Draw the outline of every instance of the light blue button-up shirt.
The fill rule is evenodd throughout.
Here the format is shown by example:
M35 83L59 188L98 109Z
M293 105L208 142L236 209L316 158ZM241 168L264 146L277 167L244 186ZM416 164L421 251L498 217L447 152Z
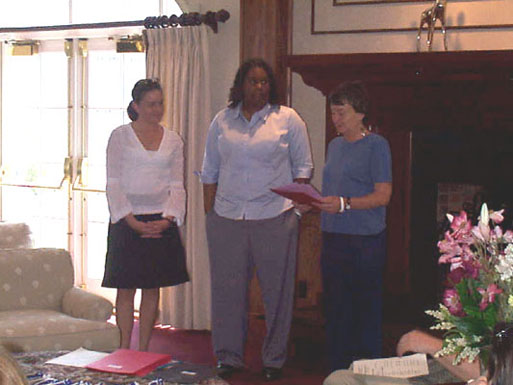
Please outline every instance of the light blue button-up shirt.
M240 104L234 108L225 108L217 114L210 126L205 151L201 176L202 184L218 184L214 207L217 214L230 219L263 219L275 217L292 207L292 202L274 193L269 189L291 183L295 178L310 178L313 168L310 145L305 123L294 110L288 107L267 104L263 109L255 113L249 122L244 116Z

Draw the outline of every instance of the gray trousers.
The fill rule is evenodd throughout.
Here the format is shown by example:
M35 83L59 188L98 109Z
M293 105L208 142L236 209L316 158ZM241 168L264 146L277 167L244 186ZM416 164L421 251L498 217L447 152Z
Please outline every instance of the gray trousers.
M293 210L289 210L276 217L262 220L234 220L221 217L212 210L207 215L206 222L207 238L209 250L212 288L212 339L214 352L219 362L239 367L244 366L243 357L247 334L248 312L248 287L255 269L262 293L267 333L263 342L262 353L263 366L281 368L286 360L288 338L292 316L295 280L298 233L298 219Z

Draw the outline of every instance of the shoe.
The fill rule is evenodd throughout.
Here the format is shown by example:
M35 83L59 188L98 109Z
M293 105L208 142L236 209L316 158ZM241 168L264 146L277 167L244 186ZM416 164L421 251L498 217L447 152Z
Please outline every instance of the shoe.
M235 367L235 366L218 362L217 366L216 367L216 371L218 376L224 379L231 377L233 373L239 370L239 368Z
M282 370L281 368L271 367L264 367L263 370L263 374L265 381L273 381L281 378L282 376Z

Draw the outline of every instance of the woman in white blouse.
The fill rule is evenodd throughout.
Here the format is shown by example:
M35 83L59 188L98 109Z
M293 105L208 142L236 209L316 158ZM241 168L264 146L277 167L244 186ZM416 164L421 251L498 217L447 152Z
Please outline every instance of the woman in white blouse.
M184 221L186 196L183 184L183 143L178 134L159 125L163 115L163 92L157 80L144 79L137 82L132 91L133 99L128 108L128 115L134 122L118 127L112 132L107 149L107 198L111 219L109 227L105 272L102 286L117 288L116 307L116 320L121 333L121 348L129 349L133 325L134 297L137 288L142 289L140 309L139 350L147 350L157 312L160 287L177 285L189 280L186 268L185 253L176 227Z

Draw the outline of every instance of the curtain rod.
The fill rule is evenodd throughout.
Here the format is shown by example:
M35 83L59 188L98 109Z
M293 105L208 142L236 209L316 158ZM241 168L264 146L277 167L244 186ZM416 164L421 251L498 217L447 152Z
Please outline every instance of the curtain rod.
M217 22L224 22L229 19L230 15L228 11L222 9L216 12L208 11L204 14L201 14L196 12L188 13L184 13L180 16L173 15L169 16L147 17L144 21L144 27L147 29L163 28L181 26L193 26L205 24L212 28L215 34L218 31Z
M148 17L143 20L115 22L74 24L47 26L0 28L0 34L10 33L31 32L46 32L72 30L129 27L143 26L148 29L155 28L163 28L181 26L193 26L205 24L212 28L215 33L217 33L217 22L224 22L229 19L230 15L228 11L223 9L216 12L209 11L204 14L200 14L196 12L190 13L184 13L179 16L173 15L169 16L154 16Z

